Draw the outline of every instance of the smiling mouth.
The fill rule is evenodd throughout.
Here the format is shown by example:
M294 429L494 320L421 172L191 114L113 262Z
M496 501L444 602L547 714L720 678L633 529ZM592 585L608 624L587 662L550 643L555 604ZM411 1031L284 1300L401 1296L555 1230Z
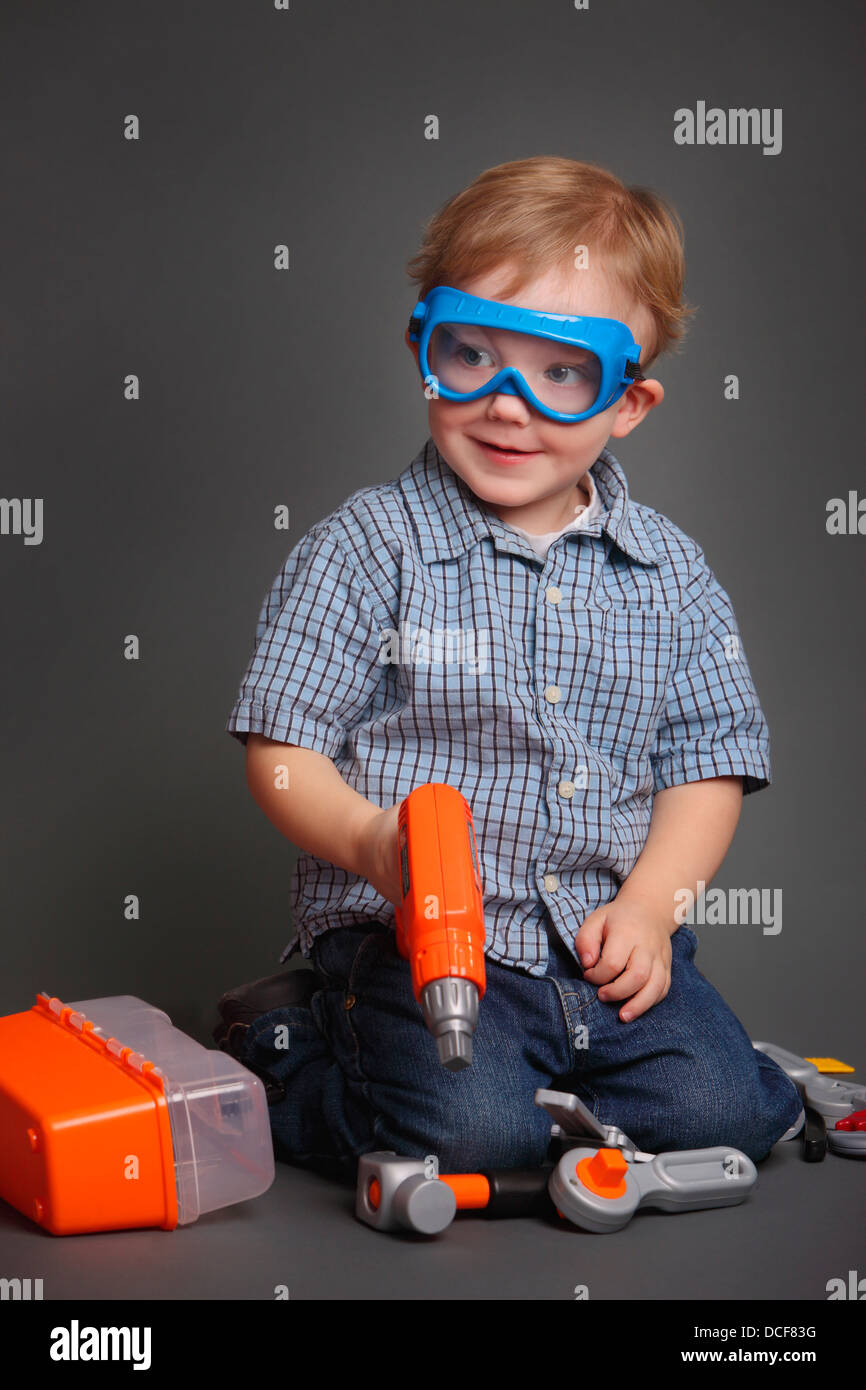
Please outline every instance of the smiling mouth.
M515 455L523 454L530 455L539 451L531 450L520 449L513 446L502 446L483 440L479 439L475 441L484 447L499 453Z

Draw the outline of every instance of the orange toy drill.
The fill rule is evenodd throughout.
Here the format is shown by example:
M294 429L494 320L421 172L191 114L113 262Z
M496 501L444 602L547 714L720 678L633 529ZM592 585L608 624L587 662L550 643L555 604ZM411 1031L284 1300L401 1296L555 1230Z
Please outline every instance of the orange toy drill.
M472 1064L472 1034L478 1019L478 1004L485 991L484 945L485 941L481 884L472 818L468 803L454 787L432 782L414 789L399 807L398 832L402 882L402 906L396 908L396 940L399 953L411 963L413 988L428 1028L435 1039L441 1064L453 1072Z

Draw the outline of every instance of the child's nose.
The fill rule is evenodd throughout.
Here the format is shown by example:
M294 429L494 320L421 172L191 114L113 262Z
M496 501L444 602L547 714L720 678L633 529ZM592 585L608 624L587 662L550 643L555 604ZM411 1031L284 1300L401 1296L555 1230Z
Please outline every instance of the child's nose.
M491 396L487 411L488 418L505 420L515 423L527 423L531 416L531 407L520 396L508 394L495 394Z

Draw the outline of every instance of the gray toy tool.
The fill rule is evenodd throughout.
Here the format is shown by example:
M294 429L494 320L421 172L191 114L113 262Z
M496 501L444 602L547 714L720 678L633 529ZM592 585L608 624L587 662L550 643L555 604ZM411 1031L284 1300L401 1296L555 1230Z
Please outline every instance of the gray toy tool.
M595 1141L600 1146L619 1149L631 1160L639 1162L652 1160L653 1155L641 1153L624 1132L615 1126L602 1124L576 1095L539 1088L535 1093L535 1103L545 1109L555 1122L552 1127L551 1136L567 1142L572 1138Z
M438 1234L452 1222L457 1208L456 1196L450 1186L438 1180L438 1161L432 1155L425 1159L401 1157L390 1151L379 1151L359 1157L356 1194L356 1217L378 1230L408 1229L427 1234Z
M672 1152L657 1156L640 1152L621 1129L601 1124L575 1095L539 1089L535 1094L535 1103L545 1108L555 1122L551 1131L567 1149L555 1167L528 1171L497 1170L481 1175L490 1181L489 1215L525 1215L551 1200L561 1215L582 1229L600 1233L621 1229L640 1206L653 1206L672 1212L730 1205L742 1202L757 1180L756 1168L745 1154L728 1146ZM421 1159L400 1156L390 1151L379 1151L359 1157L355 1216L377 1230L390 1231L402 1228L430 1235L439 1233L451 1224L459 1204L448 1177L441 1181L436 1155Z
M746 1154L729 1146L673 1151L657 1156L640 1152L619 1128L602 1125L574 1094L538 1089L534 1100L554 1118L553 1135L573 1145L563 1154L550 1177L547 1189L560 1214L584 1230L602 1234L623 1228L640 1205L674 1212L732 1205L742 1202L757 1182L757 1170Z
M833 1151L851 1156L866 1158L866 1132L837 1130L833 1127L836 1121L844 1118L855 1110L866 1108L866 1086L838 1079L820 1072L815 1064L774 1044L753 1041L753 1047L774 1060L796 1085L806 1104L823 1117L826 1127L828 1144Z
M674 1212L732 1205L742 1202L758 1181L755 1166L743 1152L729 1146L673 1151L658 1155L641 1152L618 1126L601 1124L574 1093L537 1089L534 1099L553 1119L551 1135L564 1151L554 1167L524 1172L504 1170L481 1175L490 1179L489 1215L516 1215L538 1210L538 1196L546 1203L545 1190L562 1216L586 1231L604 1233L621 1229L640 1206ZM437 1157L407 1158L386 1150L359 1158L356 1210L358 1218L379 1230L409 1229L427 1234L438 1234L452 1222L459 1204L448 1178L440 1181ZM814 1064L775 1045L757 1042L753 1046L773 1059L797 1085L808 1109L816 1111L826 1121L830 1147L849 1156L866 1157L866 1131L834 1131L831 1124L866 1106L866 1087L822 1074Z

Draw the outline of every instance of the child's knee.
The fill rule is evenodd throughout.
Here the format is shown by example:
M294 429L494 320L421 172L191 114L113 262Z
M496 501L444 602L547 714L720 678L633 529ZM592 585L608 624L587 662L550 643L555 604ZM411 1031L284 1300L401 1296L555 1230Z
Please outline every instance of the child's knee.
M777 1068L778 1076L770 1078L759 1070L750 1081L724 1091L717 1089L702 1094L699 1089L692 1090L670 1118L670 1124L662 1142L655 1145L655 1151L726 1146L740 1150L755 1163L766 1158L772 1147L793 1124L800 1114L802 1103L797 1087Z
M404 1131L396 1119L387 1126L387 1147L398 1153L419 1157L436 1154L442 1173L470 1173L492 1168L535 1168L544 1162L549 1148L551 1124L550 1117L534 1105L532 1094L511 1096L497 1095L495 1105L455 1107L429 1119L423 1126L414 1126L410 1132ZM381 1124L377 1128L381 1134L383 1130Z

